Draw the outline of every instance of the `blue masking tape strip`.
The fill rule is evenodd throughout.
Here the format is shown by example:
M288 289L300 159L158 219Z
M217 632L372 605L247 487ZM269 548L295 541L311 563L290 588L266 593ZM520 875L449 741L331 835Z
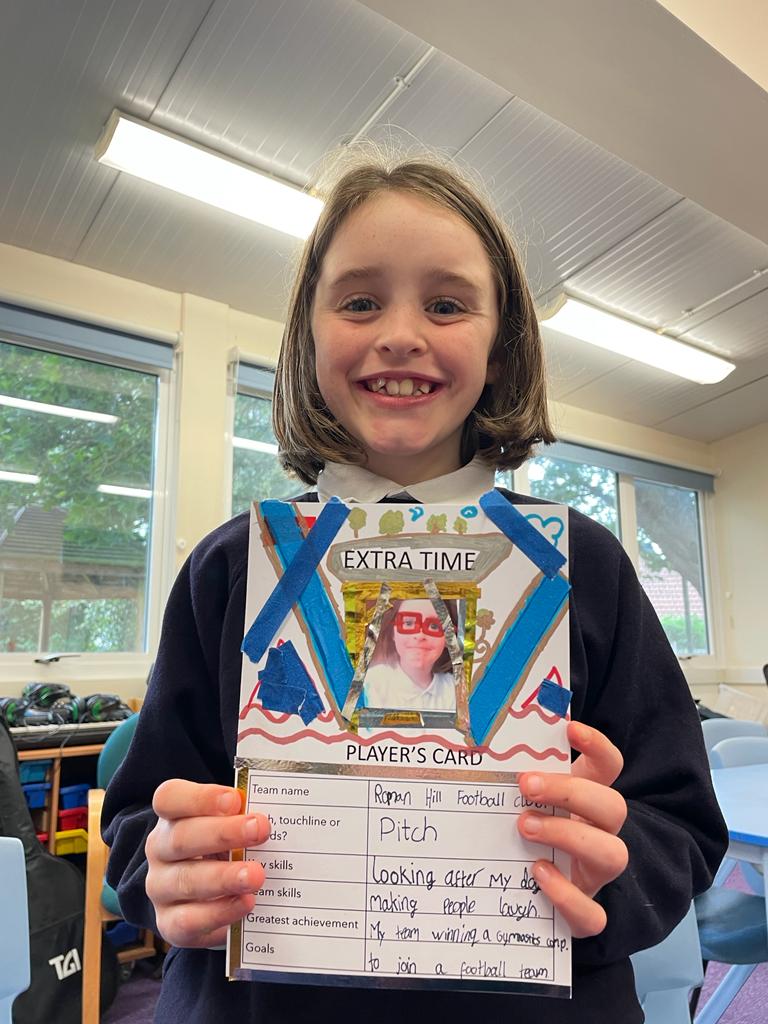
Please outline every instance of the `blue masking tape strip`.
M568 710L571 700L572 695L570 691L561 686L549 679L544 679L541 684L538 691L537 700L540 706L552 712L560 717L564 717Z
M258 663L274 638L291 609L299 600L313 578L318 582L315 571L350 510L337 498L332 498L324 507L306 538L302 536L295 519L295 511L291 504L275 501L261 502L261 510L273 536L282 563L285 568L282 576L246 634L241 649L253 663ZM277 534L285 538L284 543L278 543Z
M555 577L566 561L565 556L527 520L525 516L501 494L494 490L486 493L480 497L479 503L484 512L505 535L549 578Z
M564 577L557 575L553 579L543 578L528 598L515 621L507 630L497 647L469 700L469 709L472 735L476 743L482 744L500 711L508 704L510 695L517 684L535 650L559 613L568 596L570 585Z
M263 707L273 711L300 715L306 726L324 710L323 705L313 681L298 655L292 642L288 641L277 648L271 648L268 654L267 665L259 674L260 685L258 694Z
M298 604L308 628L310 641L318 661L322 668L326 682L338 707L343 707L354 673L350 658L343 639L338 616L318 575L314 570L311 578L298 598ZM261 502L261 511L273 537L276 552L283 565L292 565L297 553L304 541L292 510L291 515L283 515L284 502ZM336 506L344 509L344 517L340 519L335 527L334 536L349 511L338 499L334 499ZM321 520L324 509L311 532L311 537ZM332 536L327 542L326 547L332 542Z

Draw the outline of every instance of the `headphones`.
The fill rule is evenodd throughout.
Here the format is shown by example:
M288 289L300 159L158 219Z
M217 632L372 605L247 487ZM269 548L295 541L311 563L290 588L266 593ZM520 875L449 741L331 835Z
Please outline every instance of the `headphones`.
M98 693L83 697L73 696L68 686L61 684L30 683L25 686L21 697L0 697L0 716L5 720L9 727L75 724L87 722L104 722L121 721L131 716L132 712L117 695Z

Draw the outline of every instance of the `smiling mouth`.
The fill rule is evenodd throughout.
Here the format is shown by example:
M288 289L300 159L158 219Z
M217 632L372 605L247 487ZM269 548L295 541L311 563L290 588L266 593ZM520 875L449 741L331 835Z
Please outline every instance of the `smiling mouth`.
M374 393L395 397L411 397L431 394L440 384L417 378L406 378L399 380L382 376L376 378L372 378L362 382L366 389Z

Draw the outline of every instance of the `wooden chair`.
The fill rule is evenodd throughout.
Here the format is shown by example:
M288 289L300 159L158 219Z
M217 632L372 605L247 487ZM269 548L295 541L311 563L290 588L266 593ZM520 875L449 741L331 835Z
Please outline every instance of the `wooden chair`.
M104 881L109 850L101 837L101 818L105 788L128 749L139 715L133 715L118 727L110 737L99 757L97 780L100 788L90 790L88 796L88 844L86 864L86 879L83 976L82 1024L98 1024L99 1016L101 972L101 955L104 925L108 922L121 920L117 895ZM138 944L118 951L118 962L122 964L153 956L157 953L154 934L147 930L142 933Z

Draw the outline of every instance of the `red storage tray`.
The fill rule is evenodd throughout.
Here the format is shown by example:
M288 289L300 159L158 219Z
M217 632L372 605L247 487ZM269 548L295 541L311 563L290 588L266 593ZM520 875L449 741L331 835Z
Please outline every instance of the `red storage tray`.
M88 810L87 806L73 808L60 810L58 816L58 827L57 831L80 829L87 829Z

